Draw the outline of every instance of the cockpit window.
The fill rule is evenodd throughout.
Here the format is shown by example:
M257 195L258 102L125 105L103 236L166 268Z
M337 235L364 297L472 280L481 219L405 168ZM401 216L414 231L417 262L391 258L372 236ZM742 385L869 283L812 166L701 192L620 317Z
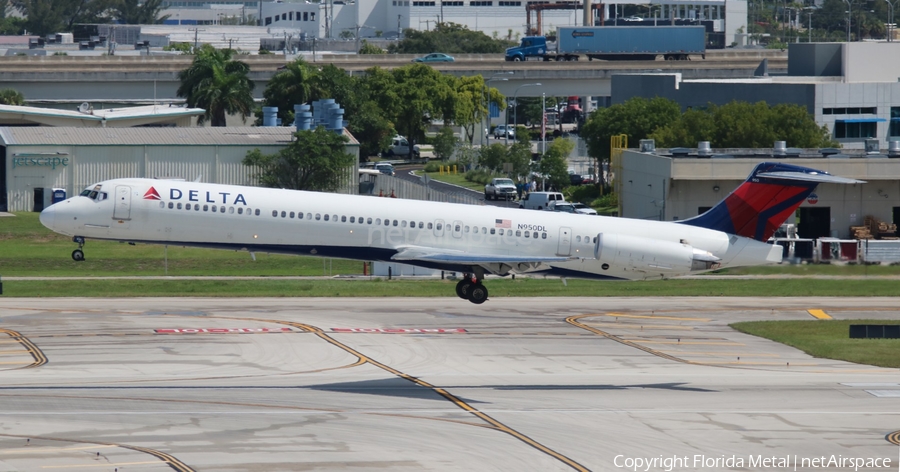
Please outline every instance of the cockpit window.
M85 189L78 195L81 196L88 196L91 192L91 190L89 189Z
M94 190L90 192L88 196L91 199L95 199L97 196L99 192L95 190Z

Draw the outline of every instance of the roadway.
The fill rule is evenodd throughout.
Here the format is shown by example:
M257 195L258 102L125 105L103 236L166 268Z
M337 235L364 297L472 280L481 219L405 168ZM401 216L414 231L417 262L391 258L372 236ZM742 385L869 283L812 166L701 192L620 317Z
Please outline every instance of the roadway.
M30 103L78 103L89 101L98 106L114 106L124 103L182 102L175 94L179 84L177 74L191 64L192 56L168 55L164 56L72 56L0 57L0 88L13 88L20 91ZM543 87L524 87L518 96L540 96L542 92L552 96L609 96L611 76L617 74L660 72L681 73L684 79L749 78L763 59L767 59L770 73L787 73L787 52L773 50L710 50L706 59L687 61L604 61L554 62L506 62L501 55L460 55L454 63L433 64L436 70L459 76L509 74L506 81L495 81L491 84L510 97L521 84L541 82ZM409 64L414 55L317 55L306 59L317 64L332 63L352 73L359 73L371 67L393 68ZM261 99L267 81L281 68L297 56L255 55L240 57L250 65L250 78L256 82L255 95Z
M175 470L179 471L412 470L616 470L640 458L682 460L670 470L790 470L794 462L829 457L892 460L889 470L897 467L900 384L894 370L810 357L795 349L734 331L726 324L746 320L811 320L824 314L837 318L894 319L898 298L714 298L498 298L478 307L457 299L301 299L0 299L0 470ZM773 458L792 461L783 469L750 462ZM847 467L797 467L801 470L854 470ZM742 460L740 465L728 466L724 460Z

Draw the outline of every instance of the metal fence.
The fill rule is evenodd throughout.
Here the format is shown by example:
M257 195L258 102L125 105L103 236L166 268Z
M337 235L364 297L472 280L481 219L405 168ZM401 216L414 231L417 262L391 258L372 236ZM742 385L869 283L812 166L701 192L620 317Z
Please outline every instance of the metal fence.
M360 178L360 194L388 197L444 202L478 205L484 205L483 197L479 194L462 189L454 192L440 191L425 185L424 183L405 180L384 174L362 174Z

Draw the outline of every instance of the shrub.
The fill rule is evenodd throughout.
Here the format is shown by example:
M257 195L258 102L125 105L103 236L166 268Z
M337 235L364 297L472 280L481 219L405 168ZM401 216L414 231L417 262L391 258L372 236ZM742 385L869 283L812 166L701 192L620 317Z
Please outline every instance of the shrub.
M492 177L492 173L484 169L476 169L468 171L465 175L465 179L469 181L485 185L485 184L489 183Z
M424 168L425 173L426 172L438 172L439 170L440 164L439 162L431 161L426 164Z

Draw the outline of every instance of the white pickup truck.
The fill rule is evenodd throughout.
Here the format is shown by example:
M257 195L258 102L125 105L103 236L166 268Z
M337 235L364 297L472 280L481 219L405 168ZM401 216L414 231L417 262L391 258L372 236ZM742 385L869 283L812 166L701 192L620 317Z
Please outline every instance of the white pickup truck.
M515 183L510 178L493 178L489 184L485 185L484 190L485 200L495 200L502 197L505 200L516 199L517 191Z

